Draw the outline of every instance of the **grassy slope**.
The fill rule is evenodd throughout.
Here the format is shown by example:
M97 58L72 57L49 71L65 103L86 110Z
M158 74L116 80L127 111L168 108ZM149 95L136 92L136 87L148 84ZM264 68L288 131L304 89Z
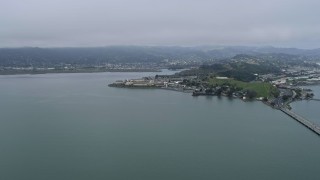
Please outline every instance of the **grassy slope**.
M245 90L252 90L256 92L257 92L257 97L268 97L272 96L272 93L277 92L277 89L270 84L269 83L259 82L245 82L239 81L232 79L220 79L213 78L209 79L209 84L212 85L221 85L226 84L241 88Z

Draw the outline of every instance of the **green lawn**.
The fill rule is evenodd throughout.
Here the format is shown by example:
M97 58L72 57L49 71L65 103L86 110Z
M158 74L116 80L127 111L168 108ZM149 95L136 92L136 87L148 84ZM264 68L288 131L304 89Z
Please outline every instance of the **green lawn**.
M257 97L269 97L271 96L278 91L277 88L276 88L269 83L261 82L244 82L232 79L222 79L210 78L209 81L209 85L218 85L220 86L225 84L230 85L236 87L242 88L244 90L252 90L256 92L257 93Z

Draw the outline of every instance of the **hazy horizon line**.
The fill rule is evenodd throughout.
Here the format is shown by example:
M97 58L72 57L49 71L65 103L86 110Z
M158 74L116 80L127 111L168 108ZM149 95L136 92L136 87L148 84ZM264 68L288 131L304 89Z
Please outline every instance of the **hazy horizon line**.
M268 48L287 49L294 49L309 50L313 50L320 49L320 47L312 48L305 48L293 46L286 46L266 45L216 45L212 44L194 45L159 45L151 44L147 45L131 44L124 44L122 45L116 44L112 45L105 45L97 46L99 45L93 46L83 46L79 45L75 46L6 46L0 47L0 49L10 49L29 48L41 48L45 49L56 48L97 48L116 47L169 47L167 48L172 47L191 48L210 47L214 48L214 47L218 48L227 47L237 47L256 48Z

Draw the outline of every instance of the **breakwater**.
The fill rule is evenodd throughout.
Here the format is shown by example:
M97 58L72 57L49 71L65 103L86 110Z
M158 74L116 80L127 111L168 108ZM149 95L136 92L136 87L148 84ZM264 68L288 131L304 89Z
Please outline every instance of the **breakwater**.
M320 127L316 124L312 122L307 119L302 117L295 113L285 108L280 108L280 110L297 121L298 122L300 123L315 133L320 136Z

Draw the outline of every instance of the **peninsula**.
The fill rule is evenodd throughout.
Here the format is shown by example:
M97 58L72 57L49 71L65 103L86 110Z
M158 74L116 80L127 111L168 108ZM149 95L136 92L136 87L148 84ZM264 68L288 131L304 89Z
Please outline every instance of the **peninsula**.
M119 80L109 85L110 87L131 88L157 88L178 91L192 94L192 96L224 96L232 98L238 98L244 100L258 100L273 108L280 110L307 127L320 136L320 127L309 121L303 118L291 111L290 103L294 101L303 100L318 100L313 99L314 95L311 90L300 86L320 84L320 67L302 63L291 65L285 64L281 65L271 61L265 61L252 56L240 55L233 58L228 61L210 64L211 65L203 65L198 68L189 69L172 75L157 75L154 77L144 77L140 79Z

